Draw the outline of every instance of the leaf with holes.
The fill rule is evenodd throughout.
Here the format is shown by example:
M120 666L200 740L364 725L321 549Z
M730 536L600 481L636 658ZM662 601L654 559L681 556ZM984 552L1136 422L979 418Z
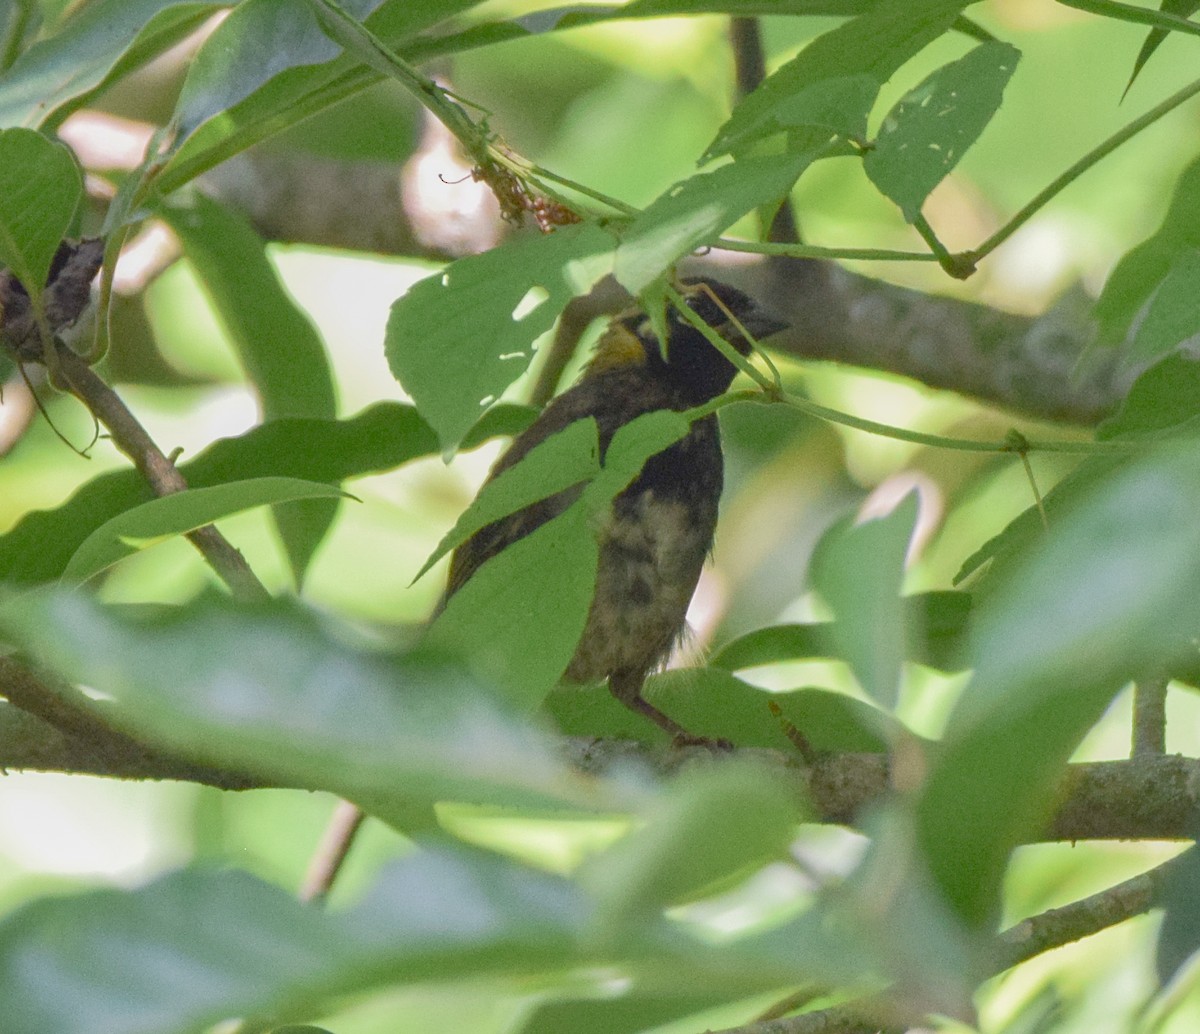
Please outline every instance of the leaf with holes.
M872 148L864 157L864 169L879 189L899 206L910 224L919 216L922 204L936 185L953 169L967 149L973 144L1000 106L1005 88L1019 61L1019 51L1007 43L984 43L960 59L941 68L904 96L886 116Z
M453 450L480 415L527 368L533 356L533 341L548 330L571 298L588 290L611 269L615 240L603 230L588 223L562 228L547 236L514 239L486 253L456 260L440 272L419 282L392 305L384 347L392 371L438 435L444 449Z

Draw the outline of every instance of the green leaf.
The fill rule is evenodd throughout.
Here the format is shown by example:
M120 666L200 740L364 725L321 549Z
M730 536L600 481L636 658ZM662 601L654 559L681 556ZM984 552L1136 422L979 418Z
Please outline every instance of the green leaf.
M649 677L643 689L643 697L695 734L732 742L737 747L763 747L794 754L797 749L784 725L789 722L817 751L883 753L901 728L886 712L845 694L819 689L801 689L784 692L765 691L717 669L675 669ZM605 686L584 687L564 686L553 691L546 699L545 708L565 735L635 740L650 743L668 743L670 738L664 731L618 702Z
M1132 24L1146 24L1154 26L1163 31L1178 31L1188 34L1200 34L1200 25L1190 22L1179 14L1187 6L1188 0L1176 5L1169 0L1165 0L1159 11L1111 0L1057 0L1065 6ZM1196 9L1193 3L1191 10Z
M640 827L607 850L588 859L579 873L580 882L605 903L600 919L620 928L632 917L656 915L664 908L680 904L712 890L715 885L748 874L785 855L802 816L793 792L783 781L765 777L759 765L733 761L727 764L685 771L654 800Z
M289 419L269 422L237 437L220 440L179 468L193 489L260 477L285 476L324 482L340 482L348 478L387 471L418 458L437 453L437 437L411 406L383 401L344 421ZM26 585L59 579L68 560L89 534L106 521L154 496L137 471L125 469L101 475L79 489L65 504L53 510L27 514L12 530L0 537L0 581ZM464 447L473 447L492 436L516 434L527 426L534 414L526 407L501 405L486 413L464 441Z
M478 530L534 503L547 498L593 477L600 469L598 432L595 420L589 417L575 422L531 449L519 462L487 483L414 577L414 582L424 575L439 559L466 541Z
M1144 66L1166 37L1171 29L1179 28L1173 25L1169 27L1158 26L1150 30L1135 60L1134 66L1124 92L1126 95ZM1198 0L1161 0L1160 11L1164 14L1186 19L1200 7Z
M1051 514L1052 533L1011 566L981 606L977 619L976 675L953 712L920 803L921 835L937 880L958 912L974 924L993 920L1007 856L1015 845L1036 832L1054 804L1056 786L1068 757L1123 684L1194 650L1191 640L1200 624L1200 524L1194 518L1200 503L1200 452L1191 441L1151 449L1084 486L1070 506Z
M864 168L877 187L900 207L908 223L915 221L928 194L955 166L968 148L976 141L1001 104L1004 90L1021 56L1015 47L995 41L978 46L962 58L941 68L903 97L885 118L871 150L864 156Z
M182 139L193 132L201 123L241 102L279 74L297 67L327 64L338 57L341 48L326 36L307 3L278 4L277 0L242 0L199 50L192 61L175 109ZM383 0L342 0L342 6L350 13L363 19L379 7Z
M1167 356L1141 373L1131 387L1118 412L1098 427L1096 433L1099 441L1125 437L1160 435L1200 416L1200 361L1179 352Z
M913 491L888 516L856 524L841 522L823 537L813 554L811 574L814 587L833 611L835 620L830 630L838 639L837 653L847 659L858 680L871 697L889 709L895 706L905 649L904 609L900 596L904 576L906 555L917 519L918 497Z
M183 607L132 610L105 607L82 594L38 591L14 597L0 607L0 627L8 641L69 681L82 683L106 697L105 720L181 758L249 774L270 784L330 790L401 826L428 820L427 807L442 799L510 805L621 807L612 790L570 771L548 738L501 706L493 690L474 679L458 664L421 650L393 653L343 626L336 626L293 600L243 606L214 591Z
M326 1011L344 996L376 988L459 977L465 970L477 975L533 975L571 960L586 961L577 933L587 921L587 904L564 880L518 867L492 855L432 846L386 868L364 902L340 914L313 909L283 890L243 872L196 869L176 872L134 891L103 889L29 903L0 922L0 987L8 1029L21 1034L190 1034L234 1015L303 1016Z
M288 294L266 253L264 241L244 218L222 204L195 193L183 204L164 205L159 212L180 238L185 253L217 311L260 398L264 421L288 417L333 418L336 414L335 388L325 348L311 320Z
M1200 248L1200 159L1196 159L1184 170L1176 184L1170 205L1158 230L1123 256L1110 275L1095 306L1094 315L1100 327L1099 342L1112 346L1122 341L1132 320L1167 274L1178 257L1186 251Z
M845 137L860 138L866 135L866 119L882 84L905 62L948 29L971 0L881 0L864 13L814 40L793 59L775 72L737 106L705 153L704 161L725 153L740 153L781 131L816 126Z
M214 114L190 133L155 182L164 197L231 156L379 82L382 77L347 54L318 64L295 64L265 78L257 66L262 49L273 46L270 36L275 10L303 10L306 24L298 37L295 30L284 33L300 46L299 56L325 50L332 44L309 35L313 23L302 4L283 6L260 0L240 31L236 24L227 36L212 36L195 59L185 88L190 122ZM475 5L479 0L439 0L412 4L411 0L388 0L365 22L390 46L399 48L404 57L417 60L442 53L435 40L417 35L436 22Z
M0 78L0 126L38 126L52 119L57 123L107 79L120 63L126 70L166 50L216 10L231 6L231 2L199 2L195 0L93 0L67 19L60 32L29 47Z
M589 513L582 500L486 561L450 599L429 630L427 641L431 648L467 655L510 705L532 711L566 670L583 630L594 590L598 548L589 526Z
M0 264L13 272L33 299L39 299L45 285L53 257L72 223L82 195L83 185L81 173L72 153L64 146L28 129L8 129L0 131Z
M971 595L965 592L937 591L902 598L902 625L906 633L905 659L943 671L963 670L964 665L964 648L971 614ZM722 646L709 661L711 666L733 671L781 662L830 656L839 657L839 644L848 640L852 634L848 631L835 633L829 623L771 626L748 633Z
M1155 960L1159 985L1166 987L1200 949L1200 915L1194 906L1200 891L1200 849L1193 845L1170 862L1166 875L1155 898L1155 904L1162 907L1164 912L1162 923L1159 929Z
M613 238L599 227L583 224L562 228L547 236L514 239L488 252L454 261L443 271L417 283L393 305L388 323L385 347L391 369L448 450L457 446L466 430L477 420L482 407L491 403L530 365L535 339L547 331L572 297L586 291L611 269Z
M617 430L605 452L602 468L567 510L490 558L456 591L430 629L428 640L435 647L470 656L481 672L517 707L528 711L538 706L567 667L582 634L594 591L598 552L595 525L614 499L640 472L648 459L685 436L691 424L682 414L669 411L646 413ZM581 455L574 470L582 470L588 460Z
M333 486L291 478L267 477L204 488L189 489L151 500L110 519L89 535L72 556L63 573L63 581L69 584L82 583L126 557L169 538L184 534L223 518L255 507L292 501L341 495L340 490Z
M617 280L633 294L639 293L679 259L713 238L747 212L786 197L799 176L816 156L817 151L804 154L747 159L726 165L710 173L697 175L674 185L642 211L625 230L616 253L614 272Z
M1169 270L1152 298L1146 315L1138 327L1131 348L1121 356L1125 366L1141 365L1160 358L1200 332L1200 306L1197 302L1196 284L1200 284L1200 249L1189 248L1176 255Z
M159 211L176 233L222 321L259 398L264 420L288 417L334 418L337 410L332 374L323 343L312 323L289 296L266 255L264 243L245 219L199 193L191 195L187 206L165 205ZM306 567L337 516L339 498L304 501L298 505L273 508L272 515L283 542L297 584L302 583Z

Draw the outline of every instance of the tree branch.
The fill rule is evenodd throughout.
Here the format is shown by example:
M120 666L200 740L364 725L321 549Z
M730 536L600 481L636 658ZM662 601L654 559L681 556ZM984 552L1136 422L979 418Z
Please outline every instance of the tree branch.
M996 939L997 950L989 976L993 976L1055 948L1083 939L1146 912L1153 907L1168 875L1181 855L1157 867L1098 893L1029 918L1000 933ZM841 1005L798 1015L775 1018L715 1032L711 1034L899 1034L908 1027L895 1027L884 1017L895 1016L886 992Z
M157 495L162 496L185 490L188 484L169 458L163 453L119 397L80 356L65 346L58 346L60 370L73 391L108 430L116 447L129 457ZM240 553L214 526L210 525L188 533L187 537L236 596L250 600L267 600L269 594Z

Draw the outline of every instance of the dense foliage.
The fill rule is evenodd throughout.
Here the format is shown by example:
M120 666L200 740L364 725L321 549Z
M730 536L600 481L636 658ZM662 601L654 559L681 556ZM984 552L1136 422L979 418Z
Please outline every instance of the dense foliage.
M451 1030L542 1032L897 1030L1189 1030L1200 1007L1189 960L1200 941L1191 840L1197 827L1200 588L1200 373L1192 352L1200 327L1200 132L1187 61L1197 4L990 0L637 0L611 7L466 0L14 0L0 20L0 375L7 377L0 436L0 769L26 772L0 781L0 1028L8 1034ZM794 325L717 401L730 469L716 554L696 600L697 649L650 682L646 695L691 730L734 743L731 752L677 747L598 688L556 687L582 628L597 562L590 521L687 423L663 412L632 423L600 462L593 425L573 424L468 505L498 446L574 373L619 294L660 320L681 269L730 278ZM487 565L427 629L446 555L482 525L582 480L581 502ZM369 816L347 858L295 892L337 797ZM100 269L89 313L81 287Z

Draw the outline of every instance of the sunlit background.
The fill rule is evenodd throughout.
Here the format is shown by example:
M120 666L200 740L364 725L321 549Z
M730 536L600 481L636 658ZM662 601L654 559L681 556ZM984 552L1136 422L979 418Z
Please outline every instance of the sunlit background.
M822 614L805 581L811 548L829 523L868 502L886 509L913 485L920 491L924 536L909 572L908 591L947 588L964 558L1033 501L1024 473L1016 461L920 447L820 424L790 411L744 406L723 411L728 479L716 549L692 610L698 650L766 624ZM434 71L456 91L488 111L490 127L539 164L637 205L688 174L730 109L733 71L724 17L613 23L468 52ZM245 868L289 888L297 886L334 802L326 796L279 791L232 794L189 785L136 785L74 777L10 774L0 782L0 910L37 895L95 884L129 885L198 858ZM1194 76L1180 40L1169 38L1121 103L1142 33L1041 0L991 0L972 9L973 16L1024 54L998 118L929 201L925 215L952 249L977 244L1078 156ZM1177 175L1200 144L1197 108L1189 105L1164 118L1062 193L963 284L927 265L857 265L875 276L1028 314L1043 313L1065 290L1097 291L1118 258L1159 224ZM500 442L445 462L436 457L356 482L302 589L307 601L350 618L387 627L423 622L441 590L442 564L414 585L410 580L481 484ZM110 376L163 449L193 456L216 438L241 433L257 421L257 402L194 273L181 260L139 294L121 299ZM390 302L437 266L424 259L278 244L270 252L284 283L321 332L336 376L340 416L379 400L404 398L382 355L383 332ZM1151 987L1148 944L1156 921L1147 917L1046 956L994 981L981 1001L986 1029L999 1030L1055 981L1068 1007L1058 1031L1118 1031ZM292 156L346 157L420 170L419 188L430 207L446 203L460 170L449 151L422 151L422 118L397 88L387 83L265 146ZM898 378L821 364L782 363L788 383L822 404L925 432L995 438L1026 422ZM915 234L869 184L855 159L822 162L803 178L792 198L807 242L834 246L919 248ZM1131 875L1177 850L1172 844L1040 845L1019 850L1011 871L1008 921L1072 900ZM494 990L421 988L350 1005L325 1023L342 1034L411 1030L506 1031L536 997L536 988L498 1008ZM31 510L57 506L86 481L125 462L102 441L83 459L65 447L45 420L37 417L0 463L0 532ZM622 823L521 823L449 808L445 822L468 837L562 872L623 830ZM212 580L193 548L177 539L118 564L102 585L111 601L185 601ZM91 107L132 119L164 118L194 42ZM794 906L812 889L790 870L768 871L718 904L707 918L731 924ZM223 521L223 529L270 587L290 591L286 562L262 512ZM900 712L919 734L937 735L959 680L912 668ZM816 881L846 871L861 847L855 835L813 828L798 840L796 853ZM370 823L334 898L351 900L381 861L407 849L399 835ZM751 672L764 686L818 685L859 692L841 664L821 663ZM834 19L764 20L768 67L775 68ZM933 69L967 51L970 41L951 36L922 53L884 90L878 113ZM1079 752L1086 760L1128 756L1129 704L1124 696ZM1168 749L1196 753L1197 701L1178 689L1171 698ZM60 396L47 399L47 415L67 439L83 446L92 436L91 420L76 402ZM1068 458L1039 455L1033 465L1043 492L1071 468ZM471 15L534 11L546 3L491 3ZM11 384L3 405L21 406L21 386Z

